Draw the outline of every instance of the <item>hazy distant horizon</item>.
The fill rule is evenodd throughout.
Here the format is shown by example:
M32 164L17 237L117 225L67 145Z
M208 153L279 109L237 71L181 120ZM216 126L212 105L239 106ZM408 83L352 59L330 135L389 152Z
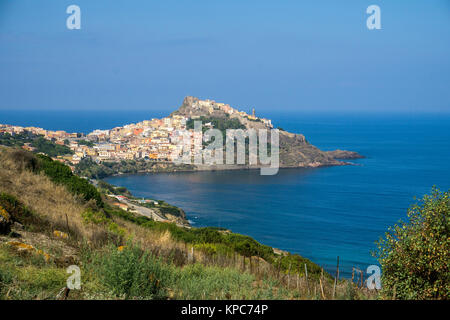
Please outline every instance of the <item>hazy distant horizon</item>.
M76 132L89 133L96 129L104 130L152 119L167 117L173 110L102 110L59 110L22 110L18 109L8 110L0 109L0 124L8 124L26 127L31 126L40 127L50 130L64 130L68 132ZM328 125L336 121L349 123L349 125L358 124L361 120L366 121L370 118L374 121L387 123L394 122L401 124L411 124L433 122L441 122L450 123L450 112L443 113L429 112L369 112L334 111L330 112L321 111L263 110L256 109L256 115L271 119L274 126L288 130L296 128L298 119L305 125L317 125L317 127L326 130ZM296 119L296 123L289 124L291 119Z
M450 108L443 107L441 108L403 108L399 109L393 108L364 108L364 107L352 109L321 108L295 107L282 107L276 106L272 107L260 108L256 105L252 105L249 107L242 107L238 105L231 105L233 108L250 113L254 107L257 113L267 113L271 114L278 113L282 114L297 113L305 113L318 114L322 113L339 114L362 114L381 114L390 115L413 114L431 114L450 114ZM110 111L115 112L123 111L124 112L146 112L159 114L166 112L167 116L181 106L181 101L179 105L169 106L138 107L132 108L128 107L108 108L102 108L78 107L74 108L56 107L51 108L47 107L42 108L38 107L31 108L29 107L0 107L0 111L46 111L63 112L67 111L71 112L75 111L84 112L99 112L101 111L106 112ZM214 100L218 102L228 103L225 101Z

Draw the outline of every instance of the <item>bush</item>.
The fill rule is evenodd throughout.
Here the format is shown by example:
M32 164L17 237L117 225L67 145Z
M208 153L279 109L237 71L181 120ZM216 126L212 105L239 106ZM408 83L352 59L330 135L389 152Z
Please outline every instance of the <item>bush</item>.
M236 269L216 267L206 267L200 264L188 265L179 271L176 278L176 299L192 299L196 300L201 299L242 299L244 295L251 299L253 294L253 290L252 284L255 279L254 276L247 273L243 273Z
M170 284L173 272L171 266L165 264L158 258L138 247L130 243L122 249L124 250L119 250L111 245L105 253L93 259L92 263L95 271L100 277L107 288L118 297L122 297L126 299L164 299L167 295L167 288Z
M186 124L187 129L194 129L195 120L196 121L201 121L202 123L202 128L203 132L207 130L208 128L204 126L207 123L211 123L214 128L220 130L221 130L223 134L227 129L246 129L246 127L241 123L239 119L226 117L227 118L222 118L202 116L198 119L192 119L192 118L187 121Z
M41 152L53 157L60 155L73 154L73 151L69 147L60 145L46 139L43 136L37 135L25 130L24 132L17 134L11 135L8 133L0 133L0 145L3 145L13 147L22 147L25 143L29 143L33 147L35 148L34 152L38 153Z
M104 205L100 194L96 188L92 185L85 179L79 177L73 174L70 168L66 165L57 161L54 161L50 158L46 156L42 155L38 155L37 157L39 161L39 167L38 171L41 172L41 171L51 179L55 183L64 185L70 192L77 195L81 195L86 202L92 199L95 200L98 207L103 207Z
M37 149L34 151L44 153L51 157L55 157L59 155L73 154L73 152L69 147L61 145L56 144L48 140L43 137L39 137L34 139L31 143L32 146Z
M425 195L423 199L408 210L409 222L405 223L401 221L387 232L385 236L378 243L378 250L375 254L378 258L383 270L382 278L383 290L384 295L391 298L395 295L398 299L450 299L450 242L449 238L450 230L450 211L449 192L442 193L434 187L430 195Z
M85 145L89 147L94 147L95 144L93 142L85 140L79 140L78 143L78 145Z
M280 266L280 270L281 270L287 273L289 270L293 273L298 273L304 276L305 272L305 263L308 271L308 277L317 279L321 276L322 270L319 266L308 259L301 256L297 254L289 254L280 257L276 259L275 264ZM332 277L328 273L324 271L324 276L330 279Z
M7 211L1 206L0 207L0 234L9 234L11 230L10 228L12 223L12 221L11 217Z
M15 150L11 152L10 157L16 164L19 164L22 169L30 170L31 171L35 171L37 170L39 165L37 160L35 156L31 153L23 150Z
M10 216L12 221L17 221L23 224L29 224L41 222L39 218L16 198L14 196L4 193L0 193L0 207L3 207Z
M90 223L97 225L102 225L106 227L109 232L120 238L124 237L126 232L124 228L120 227L109 217L103 211L99 211L88 208L82 213L82 217L85 223L89 224Z

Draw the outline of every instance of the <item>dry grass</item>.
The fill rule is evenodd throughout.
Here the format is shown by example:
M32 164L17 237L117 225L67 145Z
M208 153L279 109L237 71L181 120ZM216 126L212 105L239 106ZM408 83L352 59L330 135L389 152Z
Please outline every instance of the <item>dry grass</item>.
M30 208L40 216L50 223L52 227L61 230L70 230L71 234L75 235L79 238L93 239L96 232L100 231L98 227L86 225L82 219L81 213L85 210L85 206L62 186L54 184L49 178L42 174L37 175L28 170L26 159L21 159L15 156L16 150L4 147L0 147L0 191L15 196L25 205Z
M45 174L34 174L30 170L34 164L30 164L30 158L27 153L20 150L0 146L0 193L6 193L14 196L44 219L50 223L50 234L54 229L67 231L79 241L84 240L100 246L109 241L111 236L102 225L87 224L81 215L93 203L84 203L72 194L63 186L54 184ZM185 246L173 240L169 232L152 232L147 229L135 224L118 218L114 218L115 222L126 231L126 238L140 243L143 247L158 251L171 252Z

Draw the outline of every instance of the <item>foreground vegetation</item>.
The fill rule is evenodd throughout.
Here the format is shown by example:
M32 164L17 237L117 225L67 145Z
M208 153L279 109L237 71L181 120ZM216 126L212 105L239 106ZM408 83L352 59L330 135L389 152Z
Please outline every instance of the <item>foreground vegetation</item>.
M0 148L0 299L55 299L63 297L71 299L371 299L377 298L426 299L448 299L448 252L449 216L448 193L435 192L410 210L410 222L394 228L393 234L380 242L380 262L383 268L383 289L380 293L356 287L350 280L340 280L335 283L333 277L311 261L300 256L283 253L276 254L272 248L261 244L250 237L219 228L183 228L170 223L157 222L143 216L114 207L106 194L126 194L132 197L127 190L100 182L97 188L72 173L68 167L45 156L32 154L18 149ZM72 290L68 296L63 294L67 278L66 267L77 264L81 269L82 285L80 290Z
M401 222L388 230L390 231L378 242L378 251L376 255L379 259L383 272L382 280L383 286L382 294L387 298L410 299L450 299L450 192L441 192L434 187L430 195L425 195L421 201L411 207L408 211L409 222Z

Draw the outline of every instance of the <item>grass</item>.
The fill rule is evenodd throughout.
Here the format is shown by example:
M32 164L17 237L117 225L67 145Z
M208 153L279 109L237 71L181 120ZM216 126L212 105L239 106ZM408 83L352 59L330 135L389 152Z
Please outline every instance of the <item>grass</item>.
M95 273L100 278L108 292L118 297L123 297L126 299L161 299L167 296L166 290L171 281L172 269L169 265L164 264L161 258L156 257L150 253L130 243L127 247L122 247L121 251L116 247L110 245L104 252L92 251L88 249L83 252L83 263L87 272Z
M89 250L84 252L83 262L87 273L94 273L101 281L104 287L95 293L96 296L106 296L129 299L260 299L285 298L289 295L289 291L280 289L280 284L272 279L257 280L255 275L232 268L224 268L216 266L208 266L198 263L186 265L180 269L170 262L145 251L138 246L130 244L121 250L111 245L106 250L93 252Z
M19 220L24 216L21 212L34 212L32 221L21 221L27 224L27 227L34 230L52 233L54 229L60 230L71 234L71 239L78 240L85 239L94 243L100 239L108 236L106 231L100 226L93 224L86 224L83 218L82 213L89 207L97 207L96 203L89 202L85 202L82 197L72 193L64 185L55 183L47 176L43 172L35 173L33 169L34 164L33 159L21 158L16 158L16 150L4 147L0 147L0 192L8 197L0 197L2 207L8 208L8 202L12 203L16 209L21 211L17 213L16 219Z
M4 244L0 244L0 299L17 299L21 300L38 299L55 299L61 288L65 287L67 276L64 269L56 267L55 265L46 263L42 256L28 255L19 255L13 251Z

